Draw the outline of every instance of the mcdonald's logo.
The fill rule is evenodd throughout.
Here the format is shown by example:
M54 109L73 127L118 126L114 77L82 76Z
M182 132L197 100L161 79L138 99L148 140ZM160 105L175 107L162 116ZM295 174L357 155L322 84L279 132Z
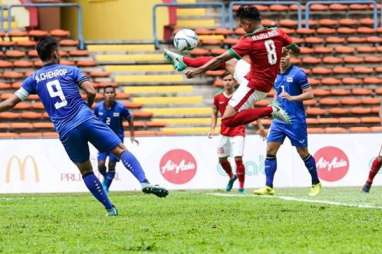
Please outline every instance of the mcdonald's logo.
M26 172L27 166L30 164L34 173L34 180L35 182L39 182L39 173L37 164L34 158L30 155L26 156L22 159L15 155L14 155L9 158L6 168L6 171L5 182L10 184L11 178L12 165L15 163L16 164L16 168L18 168L19 172L20 180L25 182L26 178ZM28 160L30 162L28 165Z

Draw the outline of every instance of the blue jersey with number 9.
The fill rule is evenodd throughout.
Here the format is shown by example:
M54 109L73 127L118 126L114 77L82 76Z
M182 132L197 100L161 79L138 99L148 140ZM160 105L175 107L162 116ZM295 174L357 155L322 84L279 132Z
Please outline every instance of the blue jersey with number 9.
M86 76L76 67L57 64L48 64L35 72L22 82L21 91L25 97L30 94L38 94L49 116L61 138L70 131L85 121L95 116L80 95L79 89L79 85L83 82L88 80Z

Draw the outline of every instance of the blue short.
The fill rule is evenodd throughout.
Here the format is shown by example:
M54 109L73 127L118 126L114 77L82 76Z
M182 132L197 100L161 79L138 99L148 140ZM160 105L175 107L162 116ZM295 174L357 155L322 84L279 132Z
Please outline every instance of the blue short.
M269 134L267 140L267 142L274 142L283 143L285 139L285 137L288 137L291 142L292 145L296 147L306 148L308 146L307 135L307 126L305 122L296 123L288 124L282 123L277 121L273 121L270 128Z
M91 118L70 131L61 139L60 139L70 159L75 163L81 163L89 160L90 155L89 150L88 141L92 144L101 152L105 152L109 153L114 148L121 143L121 139L103 122L95 118Z

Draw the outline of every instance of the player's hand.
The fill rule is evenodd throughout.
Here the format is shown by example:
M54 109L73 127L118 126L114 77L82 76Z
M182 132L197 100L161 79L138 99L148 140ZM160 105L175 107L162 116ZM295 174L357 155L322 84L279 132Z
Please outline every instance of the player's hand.
M263 140L265 140L267 136L267 130L264 128L260 128L258 131L258 133Z
M280 97L288 100L289 101L293 100L293 96L289 95L288 93L284 91L284 93L283 91L280 95Z
M134 138L136 137L130 137L130 140L132 144L134 144L139 145L139 141L136 139Z
M211 129L208 134L208 138L211 139L215 134L215 130Z
M190 79L202 73L200 69L198 68L194 69L187 69L185 72L186 77Z

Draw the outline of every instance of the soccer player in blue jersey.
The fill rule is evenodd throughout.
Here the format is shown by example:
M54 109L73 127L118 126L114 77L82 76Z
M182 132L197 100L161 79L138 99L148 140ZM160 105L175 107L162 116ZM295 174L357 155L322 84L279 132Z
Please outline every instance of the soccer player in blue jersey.
M89 159L89 151L88 142L92 143L100 152L111 152L117 157L121 159L124 165L140 182L144 193L152 193L160 197L164 197L168 194L168 190L149 183L139 162L134 155L127 150L117 135L104 123L97 119L90 107L93 103L96 95L96 91L91 83L88 79L77 67L67 66L59 64L58 42L52 37L44 37L38 43L36 47L39 57L44 63L43 67L36 71L30 76L23 81L20 89L15 92L13 96L0 103L0 112L11 109L18 103L26 99L29 94L38 94L49 116L70 159L74 162L81 172L83 180L86 186L96 199L103 204L109 216L116 216L118 213L98 179L94 174ZM86 92L87 96L87 103L80 97L80 88Z
M116 92L114 87L110 85L104 88L104 100L96 104L94 112L97 117L103 122L107 124L117 135L121 140L122 144L124 139L124 132L123 121L127 120L129 124L130 139L132 144L133 143L139 144L135 138L133 117L123 103L115 100L116 96ZM103 175L104 179L102 183L107 192L108 192L115 175L115 171L116 163L120 160L110 152L99 152L97 158L98 164L98 168L99 172ZM108 167L106 167L106 161L107 157L109 158Z
M281 59L280 68L281 72L277 77L274 84L274 88L276 92L275 98L279 104L281 108L285 110L291 119L291 125L287 124L275 118L272 122L267 140L267 152L265 163L266 187L254 191L256 195L274 195L273 182L274 177L277 167L276 153L284 141L285 137L289 138L293 146L295 146L298 153L304 162L307 169L311 176L312 186L309 193L310 197L318 195L321 189L321 185L317 173L316 165L314 157L310 154L307 148L307 126L303 101L313 98L313 92L308 82L307 76L303 70L295 65L291 64L290 60L291 52L287 49Z

